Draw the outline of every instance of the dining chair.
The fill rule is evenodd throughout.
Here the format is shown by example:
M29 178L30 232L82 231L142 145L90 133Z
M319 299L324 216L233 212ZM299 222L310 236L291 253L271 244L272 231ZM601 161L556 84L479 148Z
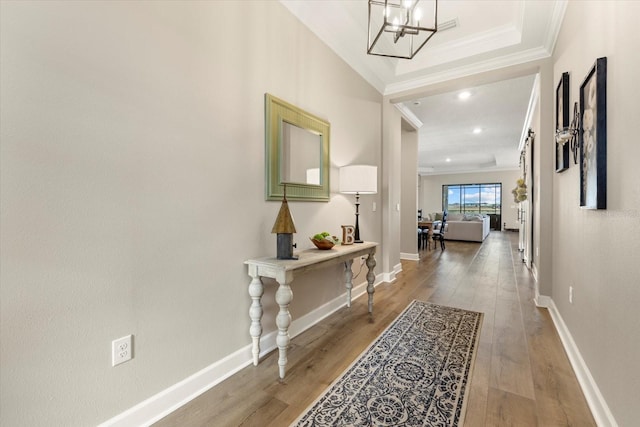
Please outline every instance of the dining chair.
M446 219L443 219L440 225L439 229L436 230L435 227L432 233L432 240L435 242L439 242L440 244L441 250L445 250L445 240L444 235L446 231Z

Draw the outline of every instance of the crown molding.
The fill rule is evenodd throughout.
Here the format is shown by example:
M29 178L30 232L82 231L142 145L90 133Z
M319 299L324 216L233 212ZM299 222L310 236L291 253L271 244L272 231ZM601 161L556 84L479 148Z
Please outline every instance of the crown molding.
M526 116L524 124L521 135L520 142L518 148L518 152L522 152L525 147L525 143L528 136L528 131L533 121L533 115L538 102L539 97L540 93L540 76L538 73L535 78L530 98Z
M554 5L550 22L549 28L547 32L547 36L544 43L544 46L548 52L553 53L562 24L568 3L568 0L557 0Z
M407 91L420 88L434 84L465 77L485 72L495 71L507 67L545 59L551 56L550 52L543 47L538 47L497 58L479 62L460 67L455 69L432 74L414 79L387 85L384 94L385 96L398 94Z
M420 129L423 125L422 121L403 103L396 103L398 104L393 104L400 112L403 118L416 130Z
M421 56L422 60L413 58L415 60L398 62L395 71L396 76L400 76L406 74L414 72L418 72L424 69L485 53L517 45L522 42L522 33L515 25L506 25L501 27L487 31L459 40L432 47L426 46L427 55Z

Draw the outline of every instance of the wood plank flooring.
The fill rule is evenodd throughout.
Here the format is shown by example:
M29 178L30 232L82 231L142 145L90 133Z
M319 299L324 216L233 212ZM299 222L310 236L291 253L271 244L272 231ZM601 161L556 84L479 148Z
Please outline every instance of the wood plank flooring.
M155 427L178 426L287 426L301 414L304 410L387 326L414 299L484 312L481 339L470 386L465 426L596 426L547 310L538 308L533 304L534 282L529 272L519 258L517 248L517 232L492 232L483 244L462 242L446 242L446 250L420 250L420 261L402 261L403 271L392 284L381 284L376 289L373 316L367 313L366 294L355 300L350 309L343 308L291 341L286 379L281 383L277 377L277 350L264 357L257 367L249 366L158 422Z

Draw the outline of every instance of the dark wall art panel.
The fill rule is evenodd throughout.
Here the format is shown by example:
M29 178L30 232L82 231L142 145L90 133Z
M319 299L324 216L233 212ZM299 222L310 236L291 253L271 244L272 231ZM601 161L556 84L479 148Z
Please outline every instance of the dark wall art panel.
M564 72L561 77L556 90L556 119L555 128L557 133L568 128L569 126L569 72ZM561 172L569 168L569 141L556 141L556 172Z
M607 137L606 97L607 57L598 58L580 86L580 108L581 126L579 134L580 142L580 206L587 209L606 209L606 185L607 159L606 155Z

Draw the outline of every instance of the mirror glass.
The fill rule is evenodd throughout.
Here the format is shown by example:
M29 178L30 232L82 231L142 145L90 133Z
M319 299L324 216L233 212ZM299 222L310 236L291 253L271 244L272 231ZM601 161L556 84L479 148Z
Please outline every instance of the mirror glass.
M315 132L302 128L290 123L283 121L281 125L282 132L281 137L282 146L280 152L281 160L280 167L281 165L280 180L284 183L296 183L320 185L319 168L321 164L322 141L321 136Z
M266 144L266 200L282 200L284 183L287 187L287 199L294 200L319 201L329 201L329 123L303 110L285 102L269 94L265 94L266 128L265 140Z

